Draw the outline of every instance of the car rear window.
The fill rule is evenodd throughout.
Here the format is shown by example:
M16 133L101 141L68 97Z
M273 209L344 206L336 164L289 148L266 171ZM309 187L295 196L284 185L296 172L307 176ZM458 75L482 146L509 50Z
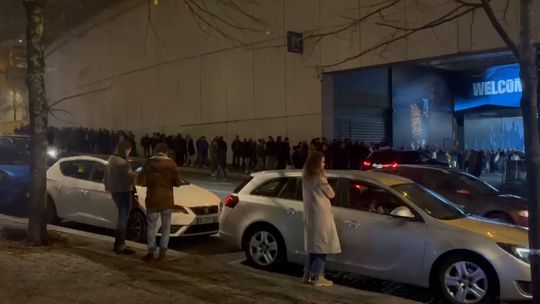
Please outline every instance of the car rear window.
M289 178L276 178L264 182L251 192L252 195L264 196L269 197L277 197L283 187L287 182Z
M254 177L249 177L243 181L233 190L233 194L238 194L253 178Z

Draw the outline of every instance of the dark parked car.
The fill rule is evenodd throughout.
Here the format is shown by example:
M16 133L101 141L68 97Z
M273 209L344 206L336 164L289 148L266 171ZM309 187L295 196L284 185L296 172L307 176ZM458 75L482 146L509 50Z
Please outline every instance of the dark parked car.
M30 151L29 153L30 138L25 136L0 136L0 206L5 206L26 201L28 195L28 191L30 180Z
M377 169L388 168L395 168L399 165L404 164L420 164L436 166L444 166L448 167L448 163L442 162L435 159L432 159L427 155L418 151L392 150L383 150L374 152L363 162L362 167L363 170L368 170L373 168Z
M527 201L520 197L501 193L495 188L472 175L455 170L446 168L415 165L400 165L395 168L383 168L384 172L396 174L412 180L422 185L459 206L467 212L474 214L508 223L528 227L528 208Z

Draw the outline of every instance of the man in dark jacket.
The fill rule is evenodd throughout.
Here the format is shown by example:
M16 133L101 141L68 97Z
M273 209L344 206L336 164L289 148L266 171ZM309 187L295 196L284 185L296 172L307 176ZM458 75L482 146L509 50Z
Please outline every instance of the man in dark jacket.
M266 149L265 153L266 159L266 169L271 170L275 169L277 164L276 161L277 161L276 154L276 143L273 138L273 137L269 136L267 141L266 144Z
M204 135L198 139L196 144L197 148L197 155L198 153L197 163L199 167L206 166L208 161L208 153L209 145Z
M168 245L172 213L175 207L174 188L180 186L180 178L178 169L174 161L168 157L168 148L166 144L162 143L156 146L155 155L150 158L145 164L140 176L140 184L147 186L145 205L147 210L147 223L148 221L147 234L148 253L144 258L145 261L150 262L155 258L157 225L158 217L161 217L161 238L158 259L164 259Z
M148 134L145 135L145 136L141 138L141 146L143 149L144 153L144 157L147 158L151 155L151 150L150 152L151 144L151 139L150 139Z
M186 138L186 151L187 159L185 165L188 166L193 166L195 162L195 146L192 137L189 135L187 135Z
M176 162L178 167L183 166L186 159L187 149L186 142L184 138L183 138L181 134L177 134L174 141L174 148L176 152Z
M236 135L231 145L231 149L233 154L233 167L237 168L240 166L241 150L241 146L242 144L238 135Z
M223 176L223 178L227 179L228 177L226 169L227 153L227 144L222 136L217 141L217 166L216 177L218 178L222 176Z

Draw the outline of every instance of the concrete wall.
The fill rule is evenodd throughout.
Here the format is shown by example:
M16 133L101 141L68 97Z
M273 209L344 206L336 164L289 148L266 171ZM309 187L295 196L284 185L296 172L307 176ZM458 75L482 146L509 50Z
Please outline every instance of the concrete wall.
M328 134L324 127L332 125L327 106L322 105L322 72L363 67L430 57L498 48L503 46L482 11L476 12L471 32L473 18L469 15L432 30L419 33L335 67L321 69L320 65L327 65L369 49L392 36L394 30L375 25L380 16L372 17L352 30L327 37L314 46L313 39L306 41L304 55L287 53L285 45L286 30L303 32L305 36L334 29L350 22L348 18L367 15L380 0L258 0L259 5L249 6L245 9L265 21L262 33L233 34L249 44L242 46L213 32L209 35L202 31L193 17L181 1L161 0L159 5L151 7L152 26L147 31L148 1L128 0L114 9L104 12L48 48L46 81L49 101L83 94L58 105L61 109L69 111L71 115L59 113L61 120L51 117L51 125L134 130L137 135L153 131L190 133L193 137L223 135L229 140L237 134L243 137L290 136L292 141ZM409 26L417 26L444 14L456 6L450 0L404 0L385 12L385 18ZM517 5L511 4L508 16L507 26L512 36L517 37ZM501 12L506 1L493 0L496 10ZM540 42L540 29L536 35ZM215 1L206 1L213 6ZM537 11L540 15L540 0Z

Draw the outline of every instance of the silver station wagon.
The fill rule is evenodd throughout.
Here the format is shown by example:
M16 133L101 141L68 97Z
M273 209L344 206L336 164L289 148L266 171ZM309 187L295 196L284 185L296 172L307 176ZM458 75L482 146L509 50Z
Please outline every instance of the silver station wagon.
M433 289L435 293L450 303L493 303L499 300L531 300L531 283L527 229L467 215L454 204L408 179L382 173L354 171L328 171L328 178L336 193L336 197L332 200L334 214L343 253L329 257L327 268L338 271L352 272L371 277L410 284ZM280 267L287 262L304 263L306 256L304 249L302 186L301 171L271 171L252 174L250 179L238 187L225 201L225 206L220 218L220 235L245 251L247 259L252 265L262 268Z

